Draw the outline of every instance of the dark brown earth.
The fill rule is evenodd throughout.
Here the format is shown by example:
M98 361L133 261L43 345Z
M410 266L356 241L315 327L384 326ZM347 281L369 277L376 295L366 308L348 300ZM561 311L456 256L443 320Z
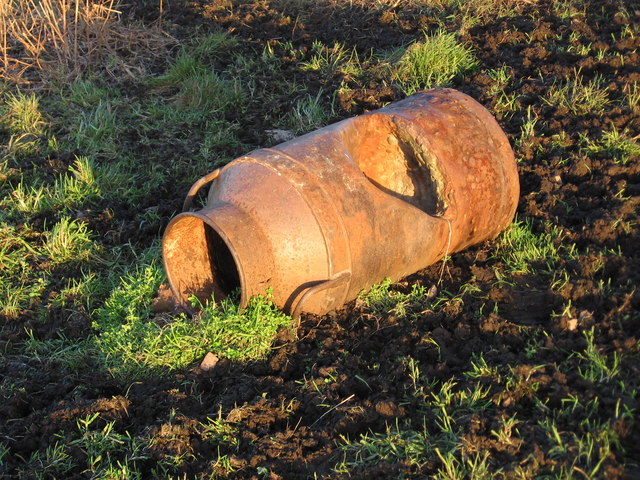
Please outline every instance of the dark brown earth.
M223 360L207 373L194 366L165 380L150 380L122 387L100 370L85 378L68 378L61 372L46 369L28 382L20 393L5 396L0 406L0 437L13 449L3 478L15 478L19 462L75 429L77 420L99 411L103 422L114 420L116 429L136 435L148 432L158 438L147 462L149 479L155 461L168 455L189 454L177 477L207 478L215 471L210 462L220 454L229 454L234 471L228 478L342 478L332 470L343 454L336 448L343 435L350 438L424 416L406 395L411 383L399 358L410 355L421 363L425 377L464 384L473 354L482 352L489 366L511 366L529 380L505 397L487 415L468 418L467 440L489 451L494 462L513 472L514 465L550 461L545 453L550 447L531 425L535 425L535 397L548 398L552 409L569 395L599 399L604 409L612 409L619 400L627 407L640 412L640 399L622 396L609 386L585 381L574 372L562 372L552 366L585 347L584 335L566 325L569 318L579 318L582 330L594 327L596 342L605 352L622 354L623 379L640 384L639 350L640 326L640 260L639 253L640 160L636 157L624 164L615 161L615 151L588 157L579 144L579 134L597 137L612 124L632 137L640 135L639 111L612 105L604 114L573 114L542 101L555 79L570 78L577 68L587 81L601 75L613 104L621 100L628 85L640 81L640 36L623 37L622 30L640 21L637 3L608 1L586 2L586 15L563 18L553 11L551 1L527 2L514 17L489 19L470 29L461 39L472 46L483 68L455 81L452 86L472 96L493 111L512 142L519 164L522 193L517 214L542 231L546 222L559 226L564 236L557 242L575 243L577 253L555 267L570 272L570 281L555 289L549 276L521 275L510 284L497 282L496 272L503 270L490 241L452 256L439 285L440 264L419 272L396 287L407 292L414 283L456 293L468 282L480 288L486 299L465 292L442 312L423 311L416 321L387 314L372 315L357 301L326 317L303 316L297 337L283 331L269 360L246 366ZM394 8L375 2L318 1L313 4L277 1L233 1L170 2L162 15L177 37L186 38L193 27L225 29L241 40L240 48L252 51L273 40L290 41L297 48L309 49L314 40L343 43L361 54L400 47L438 24L429 12L397 2ZM302 71L276 44L275 51L291 69L291 77L315 90L335 91L343 80L352 90L338 98L343 118L376 108L403 96L400 91L376 81ZM640 479L640 423L622 419L616 426L622 447L606 459L598 477ZM483 71L505 65L510 67L514 78L506 93L516 93L523 108L508 117L495 112L496 98L487 91L492 82ZM70 337L86 335L89 326L81 316L40 324L30 322L3 328L3 343L24 337L23 327L39 328L41 339L61 331ZM201 439L196 423L219 412L238 425L238 446L218 448ZM400 463L384 462L361 471L353 470L353 478L398 478L415 474L423 477L435 474L434 466L417 467ZM517 408L521 423L519 448L498 445L491 433L501 417L513 415ZM259 108L243 119L243 141L256 147L268 142ZM580 55L569 50L572 31L607 53L601 58ZM535 136L527 147L517 144L529 105L538 118ZM185 190L166 189L162 194L166 221L180 203ZM129 15L150 22L158 17L157 7L141 3L130 6ZM543 327L549 334L536 352L527 352L528 329ZM4 377L25 366L4 364L1 372ZM255 87L269 89L269 76L257 77ZM552 136L566 131L567 143L560 148ZM158 231L148 231L138 241L145 243L158 237ZM440 353L423 342L430 336L441 345ZM290 99L281 97L281 111L290 109ZM570 301L570 316L557 315ZM538 384L536 393L527 390L527 382ZM87 474L73 471L69 478L85 478ZM121 221L128 213L113 208ZM112 219L104 219L106 233Z

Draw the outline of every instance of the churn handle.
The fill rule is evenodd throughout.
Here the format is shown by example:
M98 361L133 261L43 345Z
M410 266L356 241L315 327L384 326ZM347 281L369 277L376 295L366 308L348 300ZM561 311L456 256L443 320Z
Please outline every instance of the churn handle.
M191 208L193 200L198 191L206 184L216 179L219 175L220 169L218 168L196 181L191 187L184 201L182 209L183 212L189 211Z
M292 314L292 319L297 319L301 316L302 309L309 297L328 288L334 287L349 280L351 276L351 271L347 270L343 270L333 276L329 279L321 282L310 288L304 293L298 302Z

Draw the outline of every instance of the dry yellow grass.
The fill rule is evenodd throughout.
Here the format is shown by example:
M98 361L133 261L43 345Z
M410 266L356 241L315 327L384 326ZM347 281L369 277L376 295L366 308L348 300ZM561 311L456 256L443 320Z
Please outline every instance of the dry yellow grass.
M155 26L127 25L120 21L119 0L0 0L0 77L27 80L26 71L38 72L46 77L74 78L88 70L106 72L114 76L138 76L144 72L144 63L149 57L161 54L163 47L175 41Z

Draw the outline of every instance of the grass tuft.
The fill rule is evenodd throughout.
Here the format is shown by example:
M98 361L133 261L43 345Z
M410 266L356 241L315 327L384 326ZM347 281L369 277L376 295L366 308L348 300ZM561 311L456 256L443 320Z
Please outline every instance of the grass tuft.
M205 306L197 319L192 320L183 315L170 319L156 319L152 314L150 308L153 296L163 278L159 267L152 265L125 275L119 287L114 290L101 309L97 310L93 327L97 330L96 343L103 356L105 365L116 377L125 379L138 378L169 371L187 366L210 351L221 357L244 362L264 359L267 354L279 328L291 326L291 319L279 311L273 303L262 297L252 298L245 310L241 310L229 298L219 304Z
M315 97L308 94L296 101L294 107L285 119L285 126L293 131L297 134L301 134L318 129L328 124L333 114L324 107L322 100L322 91L321 89Z
M84 223L71 219L68 217L63 217L59 222L55 224L51 231L46 233L46 240L43 246L43 252L49 259L53 265L57 265L69 262L82 262L87 261L95 257L96 253L94 244L91 238L91 234Z
M471 49L458 42L455 34L440 30L431 35L425 35L424 39L409 46L396 67L395 76L407 94L412 94L419 90L439 86L448 86L454 78L467 72L476 67L478 63Z
M497 256L503 261L508 272L513 274L535 272L535 266L538 266L538 272L543 271L550 272L553 267L560 259L560 254L557 242L563 237L557 227L551 226L548 232L534 233L532 222L528 219L524 221L518 220L514 221L510 227L500 235L497 245ZM541 265L543 270L539 269Z
M542 99L545 103L553 106L565 108L573 115L581 115L597 113L603 113L610 102L607 91L603 87L604 82L602 77L597 76L592 80L585 83L582 76L579 71L575 71L574 77L561 84L554 83L549 89L547 96Z
M640 156L640 145L638 142L640 135L631 137L626 129L621 132L613 125L611 130L603 132L601 138L598 140L587 139L585 149L586 153L591 156L609 157L619 164L626 165L633 160L637 161Z
M583 353L574 354L580 361L580 365L578 368L579 375L586 380L593 382L608 382L616 378L620 372L620 357L617 352L613 352L611 362L605 354L601 353L595 342L595 336L593 326L590 330L583 332L587 345Z
M386 279L378 284L373 286L367 291L361 293L359 298L364 304L368 308L375 314L392 314L402 318L412 314L417 311L423 310L430 302L428 290L423 286L416 284L412 285L410 293L403 293L393 289L393 284L390 279Z
M8 93L4 102L4 106L1 111L2 117L0 124L5 125L12 134L26 134L39 135L44 134L47 124L41 111L38 99L34 93L26 94L19 91L15 93Z

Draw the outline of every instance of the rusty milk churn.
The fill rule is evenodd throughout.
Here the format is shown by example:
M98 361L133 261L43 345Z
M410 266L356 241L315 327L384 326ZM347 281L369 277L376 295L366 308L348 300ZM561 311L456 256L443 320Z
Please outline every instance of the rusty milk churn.
M323 314L355 298L359 292L386 278L396 280L431 265L448 254L495 236L513 220L520 189L514 157L506 136L490 113L472 98L452 89L434 89L418 93L381 109L334 124L271 148L259 149L237 159L194 183L185 201L185 211L170 221L163 238L163 260L173 295L188 309L192 294L203 302L222 299L238 288L242 307L252 295L264 294L270 286L275 304L294 315L304 312ZM200 187L212 181L206 207L196 212L190 209L191 200Z

